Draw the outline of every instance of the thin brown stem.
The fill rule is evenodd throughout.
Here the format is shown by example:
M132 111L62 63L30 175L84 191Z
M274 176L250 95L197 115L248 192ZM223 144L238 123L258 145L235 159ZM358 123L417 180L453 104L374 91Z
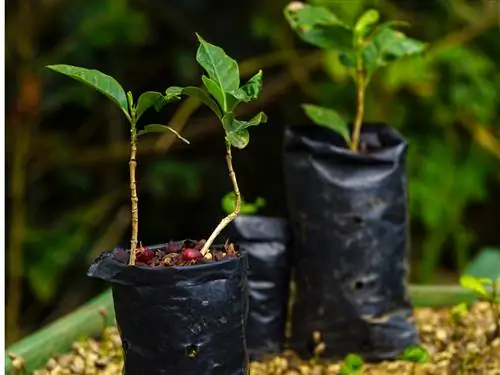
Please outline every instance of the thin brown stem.
M357 81L357 110L353 129L351 145L350 146L351 151L358 152L360 135L364 114L365 88L366 88L365 79L366 81L365 71L363 67L361 57L358 57L358 62L356 71Z
M235 210L221 220L221 221L218 225L205 243L200 253L204 256L208 253L210 247L216 238L228 224L234 220L238 215L240 211L241 205L241 196L232 163L231 144L226 138L226 160L230 179L232 183L236 199Z
M138 229L139 225L138 212L138 198L136 186L136 168L137 140L137 136L135 126L133 125L131 133L131 149L129 165L130 171L130 180L131 202L132 225L132 229L130 247L130 252L129 265L135 265L136 257L136 250L138 242Z

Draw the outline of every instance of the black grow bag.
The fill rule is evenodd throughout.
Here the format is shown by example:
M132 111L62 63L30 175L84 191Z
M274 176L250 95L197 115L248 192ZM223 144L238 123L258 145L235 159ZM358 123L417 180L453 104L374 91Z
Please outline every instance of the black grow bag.
M408 245L407 183L405 165L407 142L391 127L381 124L368 124L363 126L361 141L366 152L354 153L347 149L342 139L330 130L317 126L288 127L285 131L284 150L284 168L290 220L294 238L296 294L292 312L291 348L303 356L310 356L313 347L312 336L314 331L320 331L326 348L323 356L338 357L354 352L369 360L392 359L410 344L418 343L418 335L412 317L412 307L407 290L406 282L408 267L406 260Z
M241 375L248 374L248 356L245 340L245 327L248 302L247 270L248 262L246 253L241 249L241 256L204 265L180 267L167 267L150 268L139 266L129 266L118 260L110 253L103 253L89 269L88 275L111 283L117 323L121 338L124 355L124 375Z
M231 241L239 244L248 253L249 267L248 281L249 285L249 309L246 333L249 354L251 360L258 360L269 354L277 354L282 351L285 339L285 331L289 292L290 272L289 229L286 220L281 218L248 215L239 216L229 225L224 233Z

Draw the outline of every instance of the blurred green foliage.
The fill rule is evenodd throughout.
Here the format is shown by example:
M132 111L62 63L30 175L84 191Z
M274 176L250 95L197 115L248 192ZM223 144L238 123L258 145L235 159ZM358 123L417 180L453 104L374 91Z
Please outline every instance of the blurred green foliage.
M284 124L308 122L299 104L308 101L336 109L344 116L355 112L355 89L333 50L322 52L298 39L282 15L287 1L253 0L245 3L222 0L215 5L207 0L179 2L154 0L75 0L70 3L59 0L27 1L6 3L6 16L7 252L7 343L68 310L95 293L97 286L86 280L85 271L91 259L100 252L127 243L129 235L128 158L128 130L117 110L90 89L43 71L46 64L63 63L99 69L114 76L133 92L160 91L173 84L196 85L201 71L192 58L196 45L195 30L222 47L239 61L245 78L261 67L266 73L262 95L252 108L241 108L242 117L260 108L269 114L269 123L257 129L248 148L234 156L242 194L251 201L262 195L267 203L260 214L285 215L286 208L283 196L279 145ZM412 279L431 283L447 269L453 271L453 281L477 250L486 245L499 246L500 197L496 193L500 186L500 119L499 115L500 59L498 1L443 0L434 2L382 0L314 0L309 3L326 5L351 24L369 6L380 10L382 20L402 19L413 25L404 34L431 43L423 58L401 60L379 72L373 79L366 100L366 121L387 121L410 140L408 161L412 230ZM220 128L209 112L190 99L159 114L147 113L144 120L172 126L192 142L190 146L181 145L170 136L140 140L138 157L141 239L145 243L159 243L168 239L207 236L217 218L222 216L220 197L230 188L223 159Z

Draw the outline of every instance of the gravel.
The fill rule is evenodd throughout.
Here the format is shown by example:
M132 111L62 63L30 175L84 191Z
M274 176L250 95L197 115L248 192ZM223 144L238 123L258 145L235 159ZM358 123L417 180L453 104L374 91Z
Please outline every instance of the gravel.
M418 324L422 345L430 355L430 362L423 364L416 364L403 361L388 361L375 364L365 364L358 374L367 375L379 375L384 374L407 375L500 375L500 338L491 336L495 330L495 319L488 303L479 302L471 306L470 311L461 317L454 317L450 309L442 309L420 308L415 310L415 317ZM103 333L101 341L91 338L74 344L71 352L49 360L45 368L35 371L33 375L121 375L122 367L122 354L120 340L116 327L108 327ZM343 362L329 362L317 359L303 361L290 352L284 352L282 355L270 358L262 362L251 362L251 375L322 375L339 374Z

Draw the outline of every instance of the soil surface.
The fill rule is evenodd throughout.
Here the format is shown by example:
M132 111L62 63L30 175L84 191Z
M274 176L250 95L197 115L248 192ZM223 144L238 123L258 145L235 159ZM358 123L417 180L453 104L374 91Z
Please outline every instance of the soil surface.
M366 375L500 375L500 338L491 336L495 329L495 321L490 306L486 303L481 302L473 305L465 315L458 316L449 309L434 309L426 308L416 309L415 314L423 346L430 354L430 362L423 364L416 364L403 361L388 361L375 364L365 364L357 374ZM46 368L37 371L33 375L96 375L121 375L122 363L122 355L119 335L115 327L110 327L105 330L101 341L90 339L74 344L72 352L49 361ZM302 361L292 353L283 353L283 355L270 358L264 362L251 362L251 375L326 375L341 374L342 362L331 362L319 363L314 360Z
M237 245L227 242L222 246L215 246L209 249L207 253L203 255L201 251L206 241L204 240L196 241L186 240L184 241L170 242L160 247L156 246L153 248L143 246L139 246L136 251L136 265L141 266L157 267L184 266L188 266L213 263L225 259L237 257L240 255ZM130 250L117 249L113 253L114 258L128 264Z

